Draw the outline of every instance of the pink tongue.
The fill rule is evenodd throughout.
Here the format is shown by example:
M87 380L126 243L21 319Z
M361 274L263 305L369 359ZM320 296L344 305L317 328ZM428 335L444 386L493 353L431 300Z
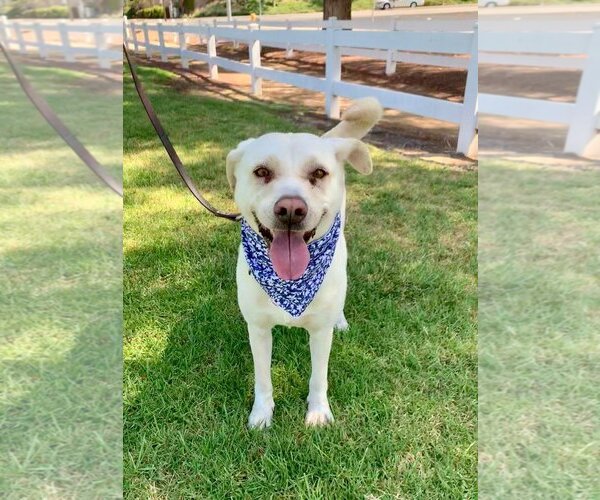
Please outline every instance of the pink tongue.
M270 246L269 254L275 270L280 279L287 280L295 280L300 278L304 273L308 265L310 257L308 248L303 238L303 233L290 231L275 231L273 240Z

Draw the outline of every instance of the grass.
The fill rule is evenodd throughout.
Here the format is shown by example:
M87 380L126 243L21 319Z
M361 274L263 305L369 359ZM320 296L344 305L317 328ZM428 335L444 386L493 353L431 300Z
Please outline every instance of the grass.
M262 433L245 428L252 401L252 361L244 323L236 304L235 265L240 229L234 224L211 217L197 204L182 185L153 132L128 79L124 91L125 210L124 467L125 498L476 498L476 248L477 180L474 172L453 171L372 148L376 171L368 178L348 171L349 292L346 309L351 331L335 335L330 365L330 401L337 421L329 429L305 429L303 422L310 364L307 337L302 330L275 329L273 375L276 407L273 427ZM158 69L139 68L147 90L184 162L211 202L225 209L234 209L225 178L225 155L242 139L271 131L300 131L287 118L289 107L248 102L229 102L176 92L172 85L175 75Z
M0 489L3 498L116 498L121 492L121 287L122 271L121 248L121 201L97 180L45 122L24 95L4 61L0 65L0 137L1 176L0 181L0 269L0 315L2 322L0 329ZM71 129L115 175L120 175L121 153L121 99L89 88L97 83L84 73L56 68L24 66L24 72Z
M564 171L550 168L526 167L507 162L495 162L480 166L479 327L479 402L480 494L486 498L598 498L600 494L598 467L600 456L600 408L597 389L600 385L598 332L600 328L600 296L598 248L600 244L600 171Z

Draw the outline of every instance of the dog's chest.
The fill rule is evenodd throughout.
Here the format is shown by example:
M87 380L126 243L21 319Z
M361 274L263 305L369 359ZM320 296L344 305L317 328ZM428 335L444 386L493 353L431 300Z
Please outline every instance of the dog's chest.
M299 317L294 317L276 304L272 300L254 278L246 261L242 247L239 251L237 269L238 301L240 309L245 319L249 323L271 326L277 325L301 327L309 329L321 324L325 325L336 322L343 309L345 299L346 283L346 248L345 241L342 234L338 242L332 262L319 289L305 311Z

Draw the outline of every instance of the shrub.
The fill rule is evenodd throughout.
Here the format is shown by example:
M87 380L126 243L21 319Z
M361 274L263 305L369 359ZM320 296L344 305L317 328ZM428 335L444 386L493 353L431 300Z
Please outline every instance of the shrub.
M195 7L195 1L193 0L183 0L183 9L184 13L191 13L194 11Z
M21 17L28 18L42 18L46 19L65 18L69 18L69 11L68 7L64 6L53 6L51 7L43 7L25 10L21 12Z
M16 18L23 17L24 6L21 3L17 2L13 2L13 3L8 9L5 13L8 18Z
M157 19L163 18L165 14L163 6L154 6L151 7L140 9L136 11L134 17L140 18Z
M129 18L135 18L136 12L142 8L143 6L140 1L136 0L128 0L123 3L123 14Z
M258 15L260 11L259 4L259 0L245 0L242 4L242 8L245 13L250 14L250 13L254 13Z

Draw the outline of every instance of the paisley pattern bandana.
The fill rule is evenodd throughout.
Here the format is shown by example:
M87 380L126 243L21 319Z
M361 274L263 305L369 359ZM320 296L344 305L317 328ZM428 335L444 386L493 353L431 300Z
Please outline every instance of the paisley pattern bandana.
M283 280L277 276L270 258L268 247L262 236L255 232L244 219L241 223L241 232L244 254L252 275L267 294L273 303L286 311L293 317L299 317L313 300L321 285L330 267L341 230L341 216L337 214L331 227L324 236L308 244L308 249L310 256L308 267L302 276L296 280Z

